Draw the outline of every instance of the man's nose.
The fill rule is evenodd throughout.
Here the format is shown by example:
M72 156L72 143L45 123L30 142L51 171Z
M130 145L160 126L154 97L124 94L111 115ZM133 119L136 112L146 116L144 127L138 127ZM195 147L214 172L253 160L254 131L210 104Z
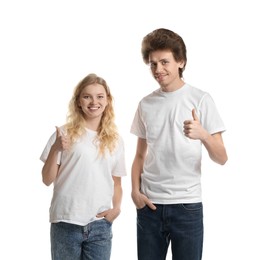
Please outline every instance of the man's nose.
M157 73L161 72L163 67L161 63L157 63L156 65L155 72Z

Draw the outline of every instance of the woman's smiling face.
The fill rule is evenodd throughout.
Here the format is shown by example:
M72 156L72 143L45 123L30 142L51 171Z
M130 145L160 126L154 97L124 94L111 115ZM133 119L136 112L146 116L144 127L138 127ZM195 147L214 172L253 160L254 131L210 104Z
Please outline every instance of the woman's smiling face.
M107 95L104 86L103 86L99 84L95 83L85 87L82 91L79 98L79 105L85 115L86 119L102 118L101 117L108 103L107 100Z

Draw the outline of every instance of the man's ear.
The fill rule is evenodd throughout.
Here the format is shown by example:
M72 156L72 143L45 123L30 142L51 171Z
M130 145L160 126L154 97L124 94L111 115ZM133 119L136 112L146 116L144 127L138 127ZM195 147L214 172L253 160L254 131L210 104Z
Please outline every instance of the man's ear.
M183 61L182 60L179 64L179 67L182 68L185 66L185 62Z

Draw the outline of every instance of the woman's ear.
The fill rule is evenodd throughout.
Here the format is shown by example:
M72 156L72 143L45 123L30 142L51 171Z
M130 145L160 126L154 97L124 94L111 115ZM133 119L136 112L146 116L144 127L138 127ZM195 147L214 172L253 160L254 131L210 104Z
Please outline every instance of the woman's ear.
M76 103L78 108L81 108L81 104L79 100L79 99L74 102Z

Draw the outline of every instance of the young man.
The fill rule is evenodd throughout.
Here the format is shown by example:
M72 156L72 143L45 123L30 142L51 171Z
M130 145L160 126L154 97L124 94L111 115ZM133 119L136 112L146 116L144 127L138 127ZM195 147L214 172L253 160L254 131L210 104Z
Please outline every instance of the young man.
M228 160L221 133L226 130L210 94L184 83L183 74L187 61L186 48L183 39L173 31L161 28L157 29L145 36L142 42L142 54L144 62L150 65L152 75L161 87L143 98L139 103L130 132L138 137L137 149L132 168L132 198L137 210L137 244L139 260L162 260L166 258L168 247L171 241L171 247L173 259L186 260L198 260L202 259L203 235L203 208L201 194L201 158L202 144L206 148L212 160L223 165Z

